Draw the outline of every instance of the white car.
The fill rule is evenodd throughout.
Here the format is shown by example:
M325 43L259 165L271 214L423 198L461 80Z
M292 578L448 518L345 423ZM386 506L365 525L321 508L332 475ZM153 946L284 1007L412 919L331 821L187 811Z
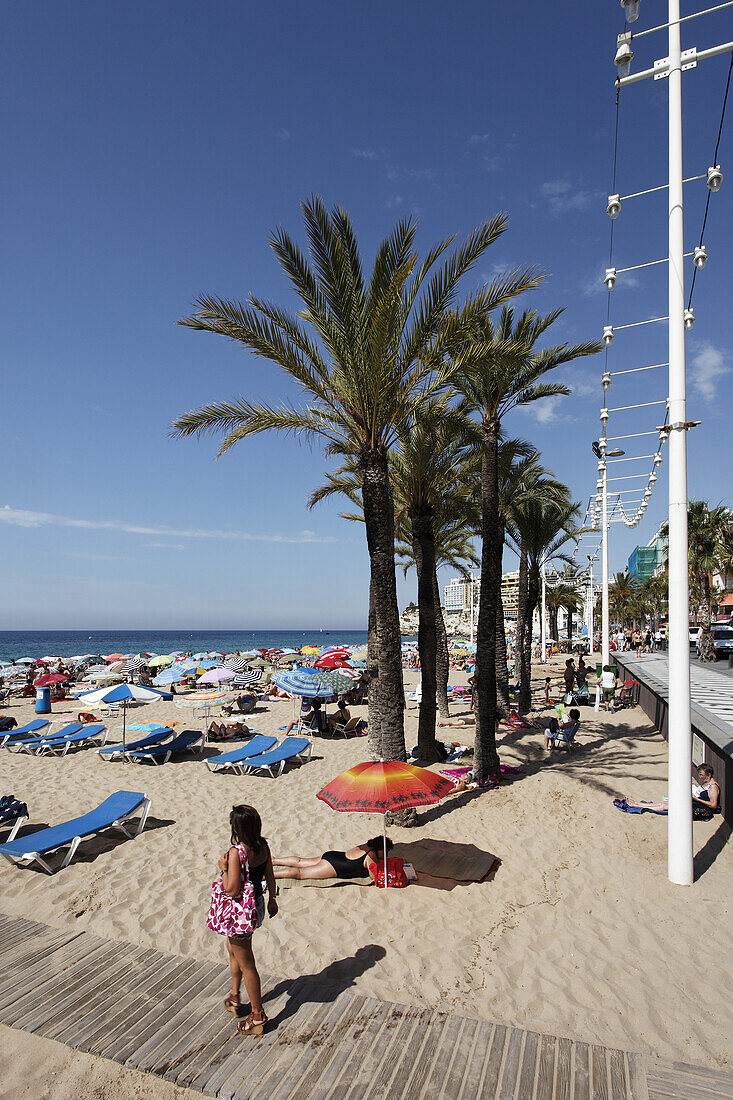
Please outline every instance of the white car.
M702 629L701 627L690 627L689 632L689 642L691 646L696 645L699 639Z

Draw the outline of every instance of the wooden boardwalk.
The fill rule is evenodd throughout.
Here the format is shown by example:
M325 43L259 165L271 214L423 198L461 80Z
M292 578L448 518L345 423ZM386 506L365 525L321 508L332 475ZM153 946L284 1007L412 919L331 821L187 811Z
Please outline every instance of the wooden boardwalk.
M0 915L0 1022L227 1100L416 1100L424 1096L456 1100L677 1100L733 1100L733 1078L688 1066L647 1067L641 1055L461 1017L428 1008L409 1007L365 997L341 985L309 977L288 981L265 978L262 988L271 1025L263 1039L240 1037L221 1003L228 987L228 966L101 939L90 932L55 929L39 923Z

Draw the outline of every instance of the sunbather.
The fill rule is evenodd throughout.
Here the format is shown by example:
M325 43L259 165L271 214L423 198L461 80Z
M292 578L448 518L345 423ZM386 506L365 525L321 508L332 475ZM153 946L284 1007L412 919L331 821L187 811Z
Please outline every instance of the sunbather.
M580 712L574 708L568 712L567 717L559 719L552 717L545 732L545 751L555 747L557 742L561 741L572 744L580 721Z
M249 727L243 722L226 723L213 720L207 730L207 739L212 742L217 743L242 740L250 735Z
M693 808L697 806L715 813L720 810L720 786L714 778L713 768L706 764L701 764L697 769L700 785L693 788L692 793ZM637 802L631 801L625 798L614 799L614 805L626 811L664 813L668 811L668 801L654 802L641 801Z
M371 865L377 863L384 850L384 841L382 837L374 837L363 843L345 851L327 851L317 857L273 857L275 879L322 880L337 878L355 879L362 878L369 878ZM393 845L391 839L387 838L386 846L389 853Z
M340 727L339 732L348 733L365 731L369 728L365 719L357 717L352 717L347 705L345 697L340 697L337 702L337 708L336 712L328 717L328 727L330 732L333 733Z
M302 728L312 732L322 734L325 726L324 717L321 711L321 699L315 699L309 700L308 702L304 699L301 709L300 719L289 723L285 730L285 736L288 736L295 727Z

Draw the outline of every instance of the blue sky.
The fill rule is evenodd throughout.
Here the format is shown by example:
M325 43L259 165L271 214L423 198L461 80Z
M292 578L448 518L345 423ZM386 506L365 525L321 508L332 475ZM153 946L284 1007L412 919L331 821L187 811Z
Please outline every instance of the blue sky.
M552 276L530 302L542 310L565 305L556 340L599 339L607 307L600 279L607 262L613 126L615 36L624 26L618 0L441 4L430 2L218 4L162 3L5 5L0 58L6 89L2 197L3 407L4 491L0 497L4 628L366 626L367 560L361 529L340 520L335 502L309 512L305 502L326 468L322 454L288 438L256 436L215 462L215 439L172 441L166 429L177 413L238 394L275 401L290 392L278 369L215 337L176 327L200 292L242 299L250 292L293 304L266 237L280 223L302 240L299 202L313 192L350 210L367 261L398 215L418 217L422 248L449 233L464 234L499 210L508 209L511 227L476 271L475 283L513 264L540 263ZM731 402L732 149L730 112L719 155L728 179L712 200L706 242L711 258L695 289L696 326L688 341L689 415L704 422L690 437L689 493L717 502L731 497L727 447ZM596 473L589 443L598 435L600 355L558 373L575 393L516 414L507 427L538 445L548 466L584 501L594 489ZM666 179L666 83L645 81L622 95L618 179L621 194L652 186ZM715 144L728 58L717 58L685 76L685 171L705 172ZM627 203L615 229L618 267L661 257L666 253L666 199L658 195ZM611 304L617 325L665 313L666 273L661 265L619 283ZM665 324L618 333L611 369L667 361ZM621 569L634 545L648 540L666 513L665 466L651 508L636 531L612 527L611 570ZM656 370L613 387L613 406L665 397L667 372ZM682 44L703 47L732 37L729 12L686 27ZM701 182L686 188L688 247L697 242L706 192ZM616 432L639 431L660 422L653 408L616 419ZM663 34L635 42L637 68L666 53ZM666 4L644 0L638 28L662 21ZM401 605L413 598L414 579L400 585Z

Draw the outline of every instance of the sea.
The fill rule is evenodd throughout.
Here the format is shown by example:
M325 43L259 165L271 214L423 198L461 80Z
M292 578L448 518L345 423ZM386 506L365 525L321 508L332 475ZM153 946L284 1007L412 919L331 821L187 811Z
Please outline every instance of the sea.
M331 630L318 628L297 630L193 630L151 630L141 631L119 630L93 631L84 630L68 631L0 631L0 661L28 657L60 656L64 658L81 654L142 653L167 654L176 650L187 652L221 651L226 653L256 649L299 649L309 643L323 648L339 644L351 646L366 644L368 635L366 630Z

